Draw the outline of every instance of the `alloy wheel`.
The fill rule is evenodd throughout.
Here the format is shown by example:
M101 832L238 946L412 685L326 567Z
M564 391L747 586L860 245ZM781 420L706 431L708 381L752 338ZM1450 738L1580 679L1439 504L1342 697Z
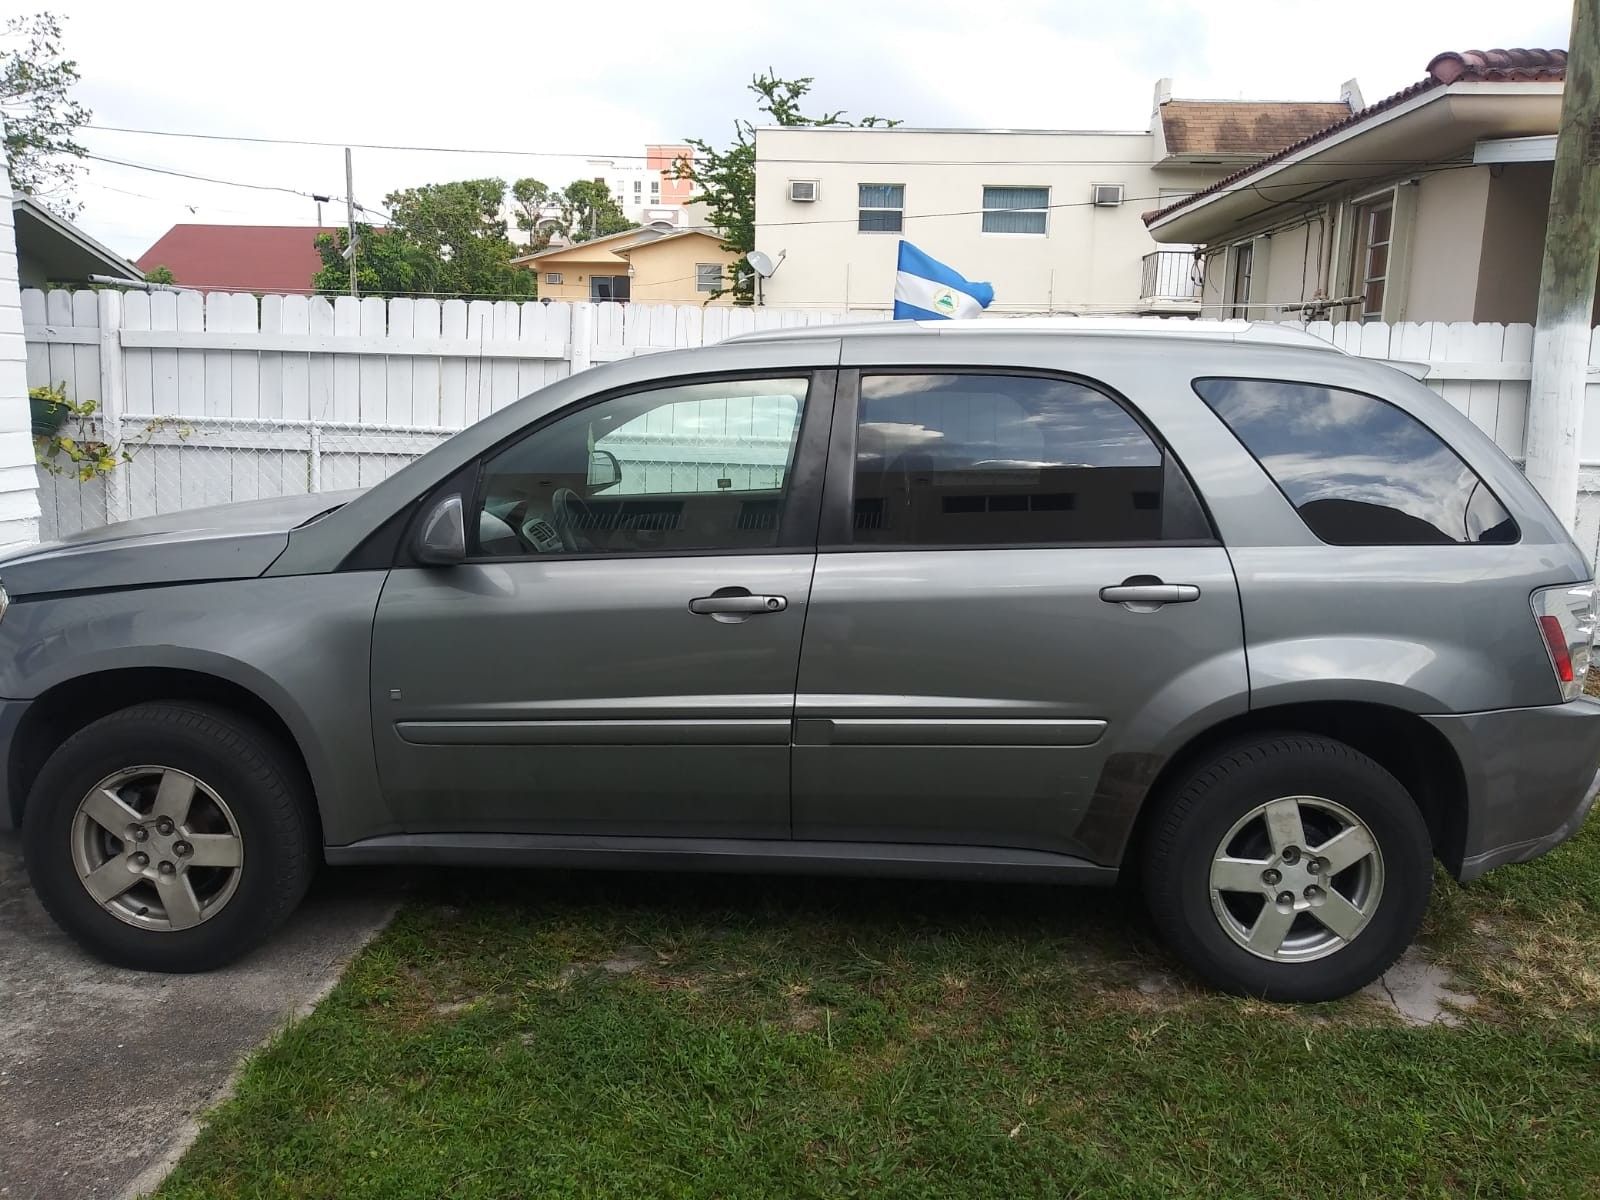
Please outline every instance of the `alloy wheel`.
M244 844L232 811L214 789L191 774L171 767L144 765L123 769L98 782L78 803L71 830L71 851L78 878L90 895L105 911L127 924L153 930L178 931L194 927L216 915L233 898L244 863Z
M1228 830L1213 854L1208 878L1213 912L1230 938L1253 955L1276 962L1303 962L1322 958L1343 948L1366 928L1381 901L1384 881L1383 858L1372 830L1348 808L1322 797L1289 795L1255 806Z

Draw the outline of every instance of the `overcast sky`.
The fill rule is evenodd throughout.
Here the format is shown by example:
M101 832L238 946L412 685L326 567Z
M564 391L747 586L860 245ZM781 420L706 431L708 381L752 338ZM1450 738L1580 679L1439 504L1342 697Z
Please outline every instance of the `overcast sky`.
M1343 79L1357 78L1369 103L1421 78L1428 59L1441 50L1491 46L1565 47L1570 25L1569 0L1416 0L1250 3L1233 0L1012 0L1004 5L963 0L749 0L710 7L617 0L556 6L484 0L454 5L389 2L342 17L339 4L129 3L125 0L54 0L96 124L199 133L515 150L517 157L357 150L356 199L375 206L396 187L478 176L537 177L559 187L581 173L581 157L640 153L647 142L725 138L734 118L754 115L744 85L757 69L815 77L812 106L897 117L914 126L1146 129L1155 79L1170 75L1178 97L1334 100ZM78 187L86 230L133 258L176 222L312 224L316 213L310 199L198 182L93 161ZM343 152L337 148L261 146L85 130L80 138L94 154L236 181L343 195Z

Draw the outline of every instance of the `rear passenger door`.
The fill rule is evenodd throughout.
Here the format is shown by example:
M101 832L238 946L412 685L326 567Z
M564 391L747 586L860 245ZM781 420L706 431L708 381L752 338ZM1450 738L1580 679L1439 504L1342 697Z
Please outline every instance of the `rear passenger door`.
M1179 714L1162 712L1187 678L1210 695L1246 696L1239 601L1231 567L1180 464L1126 402L1088 379L987 369L864 369L841 376L824 496L822 535L799 667L793 778L793 822L795 838L983 845L1058 851L1104 861L1118 850L1139 794L1126 787L1146 767L1148 730L1173 725Z

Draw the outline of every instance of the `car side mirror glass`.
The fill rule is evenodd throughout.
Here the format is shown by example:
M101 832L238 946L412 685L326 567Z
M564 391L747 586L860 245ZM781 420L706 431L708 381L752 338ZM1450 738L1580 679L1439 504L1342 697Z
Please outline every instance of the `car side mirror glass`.
M591 494L616 485L621 481L622 473L620 463L615 454L605 450L595 449L590 452L587 486Z
M438 500L426 515L420 527L416 547L416 558L426 565L451 565L459 563L466 558L466 540L462 496L453 493Z

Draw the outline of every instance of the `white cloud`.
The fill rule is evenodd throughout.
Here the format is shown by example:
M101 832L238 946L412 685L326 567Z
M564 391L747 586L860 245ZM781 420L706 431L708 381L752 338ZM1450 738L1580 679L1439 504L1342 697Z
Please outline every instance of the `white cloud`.
M1342 79L1358 77L1370 102L1421 77L1429 57L1441 50L1490 45L1565 45L1570 15L1568 0L1531 0L1514 8L1478 0L1449 5L1248 3L1219 0L1123 0L1115 5L1018 0L996 9L960 0L811 0L753 0L710 21L693 11L614 0L592 21L581 11L555 25L546 7L482 0L468 11L389 5L354 12L334 5L281 2L264 7L189 3L130 5L123 0L60 0L51 6L67 18L66 40L84 75L83 95L101 124L370 142L515 148L568 154L639 153L646 142L698 135L722 139L735 117L753 115L744 85L757 69L816 76L813 106L881 113L915 124L1028 127L1143 128L1156 77L1171 76L1178 96L1334 99ZM310 223L311 200L186 181L95 163L81 192L88 230L133 255L176 221ZM91 132L83 139L95 153L226 178L336 194L344 191L341 150L199 142ZM356 195L371 204L396 187L485 174L568 182L581 168L580 160L396 153L358 151Z

